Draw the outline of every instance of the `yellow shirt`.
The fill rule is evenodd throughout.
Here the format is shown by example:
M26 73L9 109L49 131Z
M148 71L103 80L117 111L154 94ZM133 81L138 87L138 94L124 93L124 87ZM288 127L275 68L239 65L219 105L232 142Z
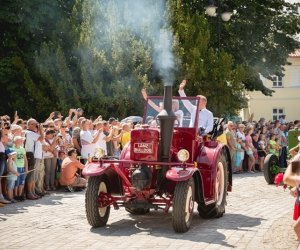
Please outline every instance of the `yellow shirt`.
M121 144L123 149L124 147L127 143L128 142L130 141L130 132L124 132L121 138Z

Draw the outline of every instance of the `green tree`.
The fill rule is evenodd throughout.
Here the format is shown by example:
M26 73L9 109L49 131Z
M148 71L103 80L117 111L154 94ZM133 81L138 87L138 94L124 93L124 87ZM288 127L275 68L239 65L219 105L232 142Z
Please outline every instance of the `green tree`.
M205 95L208 99L208 106L213 112L215 116L223 116L229 114L235 114L246 105L246 101L242 94L244 89L242 82L247 75L244 67L240 66L236 67L234 64L234 57L223 50L219 52L210 47L211 37L208 21L202 15L190 15L185 12L179 0L172 6L174 15L173 26L176 31L176 50L180 59L179 63L180 69L178 73L178 82L185 78L188 79L187 90L190 95L195 95L200 94Z
M299 11L300 3L292 4L284 0L274 0L270 1L266 0L253 1L243 0L227 0L221 2L227 4L235 13L229 22L222 22L221 27L221 48L225 51L233 56L235 66L241 65L245 68L247 75L243 82L244 85L247 90L260 90L266 95L271 95L272 91L264 87L260 78L260 74L269 79L274 75L282 76L284 72L283 66L287 64L288 55L298 49L300 44L294 37L300 33L300 20ZM194 0L174 0L178 8L182 8L183 15L200 16L204 16L206 1ZM218 48L217 23L217 18L205 16L209 23L210 43L210 47Z

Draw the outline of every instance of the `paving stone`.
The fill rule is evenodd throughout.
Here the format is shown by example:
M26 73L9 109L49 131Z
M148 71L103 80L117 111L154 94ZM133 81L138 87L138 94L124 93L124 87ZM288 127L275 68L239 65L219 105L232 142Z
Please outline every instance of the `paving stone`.
M127 213L123 207L116 211L112 209L107 226L103 228L91 228L86 220L84 198L84 192L72 193L57 192L36 201L29 201L8 205L0 209L0 249L79 249L104 249L113 250L124 249L128 250L135 249L186 249L190 250L195 249L297 249L297 241L292 227L293 223L292 215L294 200L288 193L283 191L281 187L277 188L273 185L267 185L262 174L254 174L250 176L246 174L234 175L234 183L233 190L227 198L226 214L221 218L207 220L200 218L195 208L194 216L191 228L186 234L178 234L173 232L171 213L166 214L161 211L151 211L148 215L134 216Z

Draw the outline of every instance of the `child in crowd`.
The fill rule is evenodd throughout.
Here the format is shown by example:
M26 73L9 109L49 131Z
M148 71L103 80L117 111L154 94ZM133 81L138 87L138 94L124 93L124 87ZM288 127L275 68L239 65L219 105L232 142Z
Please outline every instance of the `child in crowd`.
M14 190L16 181L19 175L18 170L17 172L16 157L16 152L13 150L8 148L7 153L8 158L7 163L7 170L8 170L6 182L7 193L7 197L10 202L13 203L18 202L14 199L13 190Z
M59 151L57 160L56 173L55 186L58 187L59 185L59 181L61 174L61 169L62 163L66 156L65 151Z
M17 200L24 201L24 197L23 193L25 182L25 175L28 171L28 164L26 156L26 152L23 146L22 147L25 138L21 136L15 136L14 139L14 145L13 149L16 153L16 157L15 164L16 164L19 175L16 181L15 186L14 192L16 201Z
M275 154L273 155L279 156L280 145L277 142L276 136L273 132L270 137L269 144L269 153L271 154Z
M119 127L115 126L113 126L112 129L112 136L113 140L112 141L113 145L114 157L118 159L119 159L120 153L121 152L120 145L121 147L120 142L120 131Z
M295 202L293 219L296 221L294 225L294 230L297 236L299 243L300 241L300 154L298 154L292 159L285 172L283 180L286 185L289 185L294 187L291 191L291 195L297 198Z
M267 154L266 151L266 143L265 136L264 134L260 134L259 136L258 145L258 149L257 153L258 151L259 167L260 171L263 171L264 161L265 158Z
M242 143L242 139L243 138L239 137L237 139L236 150L237 148L236 155L236 163L235 161L236 168L235 172L238 173L242 172L242 162L244 158L244 152L241 145Z

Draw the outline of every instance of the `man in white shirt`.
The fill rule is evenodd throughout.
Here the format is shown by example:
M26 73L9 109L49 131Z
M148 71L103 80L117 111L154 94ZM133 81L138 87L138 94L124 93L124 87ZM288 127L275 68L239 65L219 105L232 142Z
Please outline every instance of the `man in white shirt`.
M207 101L206 97L201 95L197 95L197 97L200 97L199 113L198 120L198 128L203 128L204 130L204 134L206 134L212 131L214 123L213 118L213 114L207 109L206 108ZM186 108L190 113L191 114L190 127L193 127L194 125L196 115L197 107L187 100L183 100L183 103ZM184 87L186 86L186 80L183 80L179 87L179 95L182 97L186 97L186 95L184 91Z
M97 131L93 134L92 133L89 129L91 124L91 121L86 119L82 121L82 129L80 133L80 139L82 148L81 149L81 154L82 158L86 160L89 156L92 157L94 156L96 147L96 142L98 141L100 134L102 131L99 130Z
M34 153L35 153L36 142L40 140L40 142L44 140L44 133L43 126L38 124L36 120L32 118L30 118L27 122L27 130L25 133L25 137L26 139L24 145L25 145L26 155L28 162L28 169L29 171L34 169L35 165L35 157ZM26 177L27 193L27 199L29 199L33 200L38 198L38 197L35 193L35 183L34 172L29 172Z
M109 142L111 140L112 136L112 132L111 131L109 135L105 135L103 131L103 123L102 121L98 121L95 125L96 125L94 133L97 133L97 131L100 131L100 135L98 141L96 143L96 149L99 148L103 149L106 156L107 154L107 146L106 142Z

